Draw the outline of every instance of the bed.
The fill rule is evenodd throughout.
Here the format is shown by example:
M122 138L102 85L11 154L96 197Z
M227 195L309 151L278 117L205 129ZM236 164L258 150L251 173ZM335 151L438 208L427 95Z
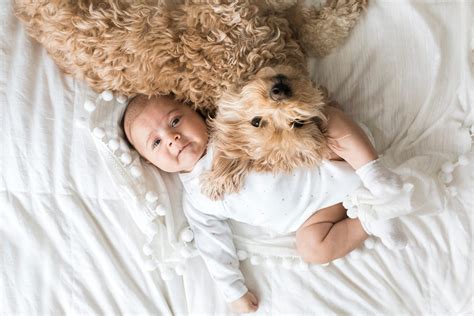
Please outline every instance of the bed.
M201 259L192 247L192 236L180 211L180 189L173 175L153 176L151 169L124 148L122 142L112 134L124 103L120 97L94 93L82 82L63 75L41 47L29 38L13 15L10 0L0 0L0 127L0 208L0 315L76 315L111 314L138 315L229 314ZM294 255L293 239L234 225L242 269L248 286L260 299L259 315L408 314L471 315L474 311L473 303L472 234L474 185L472 139L474 132L474 89L472 75L474 67L473 2L466 0L422 0L414 1L372 0L369 9L346 43L329 56L309 63L313 78L327 86L331 94L351 116L367 125L374 134L376 147L390 167L424 181L416 184L424 189L423 210L400 218L410 243L405 250L390 250L373 240L348 256L325 265L306 265Z

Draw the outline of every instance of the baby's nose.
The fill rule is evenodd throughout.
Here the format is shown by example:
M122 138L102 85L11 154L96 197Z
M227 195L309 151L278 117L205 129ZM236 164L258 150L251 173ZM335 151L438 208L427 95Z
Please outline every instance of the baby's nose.
M172 144L180 140L180 138L181 138L179 134L176 134L174 135L170 138L169 145L170 146L174 145Z

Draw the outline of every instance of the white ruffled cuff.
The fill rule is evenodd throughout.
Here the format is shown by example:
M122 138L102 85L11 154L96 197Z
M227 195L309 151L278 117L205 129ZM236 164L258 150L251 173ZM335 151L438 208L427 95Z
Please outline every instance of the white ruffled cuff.
M224 289L224 299L229 303L234 301L240 298L248 292L248 290L244 283L240 280L237 280L231 284L225 291Z

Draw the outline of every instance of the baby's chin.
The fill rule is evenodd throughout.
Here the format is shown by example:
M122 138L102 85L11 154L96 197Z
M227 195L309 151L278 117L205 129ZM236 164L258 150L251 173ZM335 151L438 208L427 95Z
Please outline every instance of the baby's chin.
M205 152L204 153L198 152L193 152L186 153L186 155L182 155L185 157L180 157L180 164L181 168L180 172L184 173L189 172L191 172L200 159L204 156Z

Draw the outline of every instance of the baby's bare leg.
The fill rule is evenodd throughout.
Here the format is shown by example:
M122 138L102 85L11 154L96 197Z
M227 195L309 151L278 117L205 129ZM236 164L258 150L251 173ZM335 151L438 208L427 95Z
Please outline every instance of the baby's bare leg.
M358 219L351 219L346 217L346 210L341 203L322 209L313 215L300 227L296 233L296 240L297 250L305 261L311 263L325 263L344 256L354 249L358 247L368 236Z
M334 107L330 106L327 110L329 120L328 123L328 132L330 148L339 156L351 165L355 169L357 169L371 161L372 161L378 158L377 152L364 132L356 123L340 110Z

